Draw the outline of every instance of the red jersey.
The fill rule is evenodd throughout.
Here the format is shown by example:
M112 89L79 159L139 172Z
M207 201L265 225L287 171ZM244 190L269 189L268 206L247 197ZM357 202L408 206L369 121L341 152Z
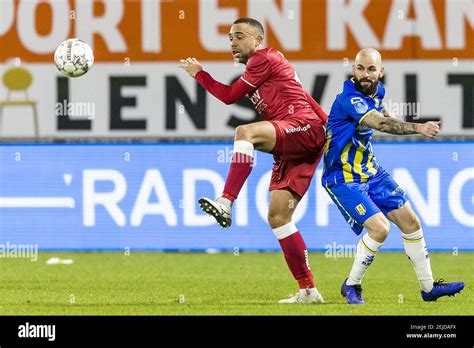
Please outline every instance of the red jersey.
M276 120L282 120L295 114L305 114L311 116L314 112L323 123L327 122L328 117L317 102L305 91L300 83L292 66L281 53L271 48L266 48L255 52L248 60L248 64L241 78L229 86L214 80L210 74L203 70L199 71L195 76L196 81L215 97L227 104L234 103L243 96L248 95L257 110L267 121Z
M253 93L249 93L249 97L256 109L267 121L272 120L283 120L291 115L303 113L313 113L313 109L306 97L306 94L297 76L293 67L283 55L283 54L276 50L271 48L266 48L257 51L249 57L247 66L241 78L245 82L252 87L257 89Z
M196 81L215 97L227 104L232 104L247 94L254 104L257 111L275 128L276 144L272 151L275 161L272 171L270 190L282 190L289 189L302 198L310 185L317 166L324 151L325 137L325 132L323 124L327 122L328 117L317 102L304 90L295 73L294 69L281 53L271 48L256 51L249 59L247 66L242 76L229 86L214 80L210 74L203 70L199 71L195 76Z

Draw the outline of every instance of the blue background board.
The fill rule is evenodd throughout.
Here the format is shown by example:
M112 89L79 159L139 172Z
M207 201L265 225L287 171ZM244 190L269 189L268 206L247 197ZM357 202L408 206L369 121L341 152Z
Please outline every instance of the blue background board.
M0 145L0 243L37 244L40 250L122 250L127 247L133 250L181 250L198 251L212 248L228 250L279 250L279 245L265 221L269 175L273 161L271 154L258 153L254 169L234 209L233 227L224 231L198 210L197 199L201 196L216 197L221 192L232 154L232 143L211 143L191 144L175 143L170 144L96 144ZM420 214L429 250L474 250L474 142L412 143L374 143L374 149L378 162L398 180L399 184L407 190L416 211ZM320 184L321 164L296 217L297 225L302 233L310 250L327 250L328 246L355 245L358 240ZM18 205L14 198L42 197L43 201L26 200L26 205L43 204L45 198L64 198L74 202L74 207L5 207L9 204ZM394 225L384 246L384 250L404 250L398 229ZM100 201L109 201L108 210Z

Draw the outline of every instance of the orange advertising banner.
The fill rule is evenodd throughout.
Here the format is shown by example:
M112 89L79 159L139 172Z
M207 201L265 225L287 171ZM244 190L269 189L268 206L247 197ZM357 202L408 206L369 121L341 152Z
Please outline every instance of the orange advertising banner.
M227 34L233 21L240 17L254 17L262 22L266 32L266 45L279 49L291 60L330 60L351 59L360 47L375 47L381 51L385 59L474 59L474 1L468 0L213 0L140 0L0 0L0 63L17 58L29 62L42 62L51 61L53 52L60 42L71 37L77 37L92 44L97 61L106 62L134 61L139 62L174 61L184 57L193 56L203 61L222 61L231 59Z

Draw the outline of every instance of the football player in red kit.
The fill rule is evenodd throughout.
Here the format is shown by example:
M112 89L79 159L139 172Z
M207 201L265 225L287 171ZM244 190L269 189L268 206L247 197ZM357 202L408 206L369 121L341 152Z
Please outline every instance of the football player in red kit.
M243 75L230 86L217 82L206 72L195 58L189 58L180 61L179 67L183 69L210 93L226 104L231 104L247 94L255 108L266 120L237 127L235 131L234 153L222 196L214 200L204 197L199 200L201 208L207 213L213 216L220 225L225 228L231 226L231 208L252 169L254 149L273 154L275 163L273 168L270 186L270 200L268 216L268 222L280 244L290 271L298 282L300 290L291 298L278 301L282 303L321 303L325 301L314 285L313 277L309 264L306 245L291 217L298 203L308 189L316 168L323 154L325 142L325 131L324 126L327 121L327 116L316 101L304 90L292 66L278 50L263 47L264 29L257 20L250 18L241 18L234 22L229 33L232 54L235 60L247 66Z

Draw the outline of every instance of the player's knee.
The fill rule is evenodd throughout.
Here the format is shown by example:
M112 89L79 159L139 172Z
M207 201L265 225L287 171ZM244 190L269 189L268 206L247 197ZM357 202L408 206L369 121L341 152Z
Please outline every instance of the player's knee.
M245 140L251 142L252 142L252 133L249 128L248 126L244 125L243 126L239 126L235 129L235 133L234 140L236 141L241 140Z
M381 222L377 228L377 233L379 234L380 238L384 240L388 237L390 230L390 224L388 220L384 218L383 222Z
M421 224L419 219L417 215L414 213L412 213L409 218L407 222L408 225L407 228L412 231L416 231L420 229L421 228Z
M287 216L282 215L281 213L269 211L268 214L267 219L269 224L271 228L277 228L282 226L290 222L291 218Z
M390 230L390 224L388 220L386 219L379 219L376 223L371 224L371 225L372 226L368 227L369 236L373 239L379 242L383 242L388 237Z

